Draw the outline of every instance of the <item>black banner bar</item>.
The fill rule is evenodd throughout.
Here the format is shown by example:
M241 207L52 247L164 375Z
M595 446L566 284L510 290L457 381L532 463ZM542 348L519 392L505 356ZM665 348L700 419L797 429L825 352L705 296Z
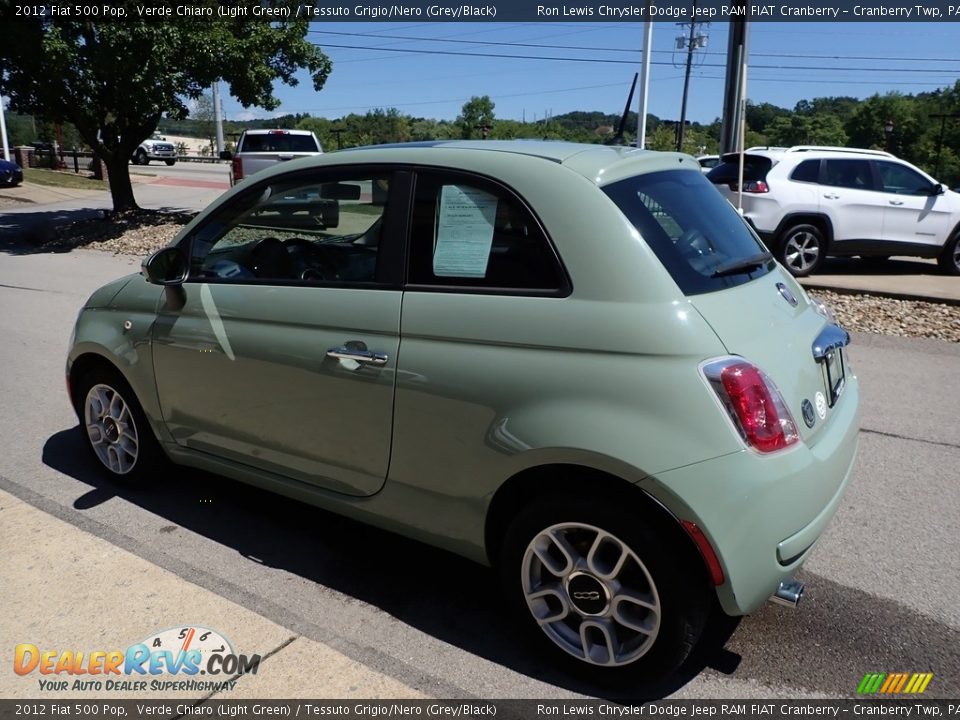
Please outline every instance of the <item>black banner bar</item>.
M137 2L110 0L95 2L88 0L29 3L21 0L6 1L3 15L9 20L79 20L108 21L112 20L199 21L228 18L271 21L298 20L330 22L642 22L648 19L660 22L688 22L693 19L711 22L725 22L745 16L753 22L874 22L883 21L936 23L960 21L960 0L790 0L768 3L761 0L740 6L727 0L658 0L649 3L644 0L478 0L474 3L454 0L403 0L399 2L353 2L342 0L264 0L260 3L240 0L144 0Z
M66 699L0 700L0 720L54 719L87 720L143 720L147 718L272 718L307 720L326 720L330 718L374 719L395 718L447 718L541 720L582 717L615 720L639 718L738 718L756 720L803 717L830 718L879 717L941 718L945 720L960 717L960 700L926 700L918 696L914 699L876 700L691 700L645 702L628 700L617 701L503 700L298 700L270 699L233 701L226 699L187 700L179 699L157 700Z

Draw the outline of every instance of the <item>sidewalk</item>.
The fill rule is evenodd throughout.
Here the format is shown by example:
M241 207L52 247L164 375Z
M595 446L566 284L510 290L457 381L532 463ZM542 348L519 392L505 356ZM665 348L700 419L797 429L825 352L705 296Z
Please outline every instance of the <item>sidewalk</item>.
M209 690L165 691L149 690L150 680L216 682L237 680L232 689L218 692L217 699L288 698L347 699L409 699L425 697L414 689L370 669L326 645L298 635L257 614L37 508L0 489L0 544L5 550L0 566L0 587L4 588L4 613L0 614L0 643L12 661L15 645L29 643L44 651L83 653L85 666L92 652L126 651L129 646L148 641L168 629L216 618L216 630L231 642L235 653L263 656L257 673L244 675L170 676L43 674L38 669L24 676L15 674L11 665L0 676L0 699L61 698L161 699L191 702L214 694ZM147 683L147 691L70 691L74 681L135 682L142 676ZM41 690L39 681L67 682L67 691Z

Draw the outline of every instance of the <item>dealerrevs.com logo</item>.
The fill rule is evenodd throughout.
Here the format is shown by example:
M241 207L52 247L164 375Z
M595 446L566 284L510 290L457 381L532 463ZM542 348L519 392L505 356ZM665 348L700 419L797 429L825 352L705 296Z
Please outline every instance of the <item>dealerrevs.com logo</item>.
M232 690L239 675L257 673L261 659L260 654L248 655L236 653L228 640L217 631L201 626L185 626L157 632L123 650L106 650L42 649L30 642L15 646L13 670L19 676L38 674L39 689L47 691L171 691Z

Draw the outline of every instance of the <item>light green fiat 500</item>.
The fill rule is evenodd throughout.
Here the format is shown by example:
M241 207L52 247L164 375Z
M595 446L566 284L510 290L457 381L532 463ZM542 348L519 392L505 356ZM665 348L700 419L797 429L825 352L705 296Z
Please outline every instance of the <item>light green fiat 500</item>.
M499 569L508 598L533 640L558 660L614 681L663 675L677 669L699 638L714 601L729 615L748 614L770 598L795 605L803 589L794 577L839 505L853 467L859 423L858 383L846 359L847 333L776 262L689 156L593 145L492 141L413 144L348 150L286 163L237 185L185 227L172 244L145 261L141 272L95 291L79 315L67 364L68 383L85 442L104 471L118 479L143 481L171 461L229 476L436 545Z

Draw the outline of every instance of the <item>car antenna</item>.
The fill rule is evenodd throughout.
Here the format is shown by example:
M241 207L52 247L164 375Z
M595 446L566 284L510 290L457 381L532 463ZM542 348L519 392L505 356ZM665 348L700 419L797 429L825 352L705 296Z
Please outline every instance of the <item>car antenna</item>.
M638 78L639 73L635 73L624 110L616 133L613 137L606 142L607 145L618 146L624 145L624 134L629 113Z

